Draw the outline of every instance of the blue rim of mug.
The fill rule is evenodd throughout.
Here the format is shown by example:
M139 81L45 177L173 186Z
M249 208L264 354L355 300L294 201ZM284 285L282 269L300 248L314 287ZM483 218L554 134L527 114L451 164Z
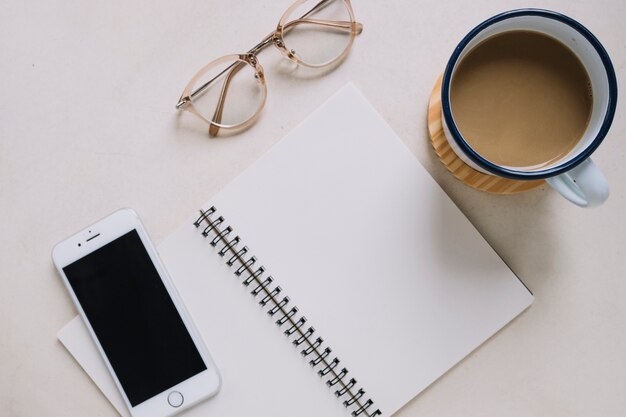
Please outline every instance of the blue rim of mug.
M617 83L614 68L608 54L597 38L587 29L578 22L562 14L548 10L529 8L508 11L489 18L470 31L461 41L455 49L447 64L442 81L442 106L443 116L453 139L467 156L476 164L487 171L506 178L521 180L528 180L543 179L561 174L571 169L590 157L604 139L612 123L616 109L617 95ZM469 146L459 131L453 119L449 99L450 82L453 70L461 54L472 39L489 26L501 21L520 16L537 16L556 20L571 27L585 37L594 48L600 57L607 74L609 91L609 98L607 106L607 111L599 131L592 143L579 154L570 160L560 165L543 170L529 172L516 170L500 166L493 163L481 156Z

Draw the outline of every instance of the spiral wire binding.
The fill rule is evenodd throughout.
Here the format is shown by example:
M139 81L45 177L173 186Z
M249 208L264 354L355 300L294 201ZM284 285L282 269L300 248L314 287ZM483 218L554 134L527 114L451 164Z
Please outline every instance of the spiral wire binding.
M356 389L357 383L356 379L348 376L349 372L345 367L339 368L340 360L332 354L332 350L329 346L323 347L325 340L321 337L315 337L315 328L307 325L307 318L301 314L296 306L290 306L291 299L282 293L281 287L277 285L273 286L274 280L271 276L263 277L266 269L262 266L256 267L257 258L249 255L249 250L247 246L238 247L241 242L240 236L230 237L233 233L233 228L229 226L224 227L224 218L220 216L214 217L217 209L213 206L207 210L200 210L200 217L193 223L196 228L203 227L202 232L203 237L210 238L210 246L217 247L221 245L218 254L222 257L228 256L227 266L235 268L234 274L238 277L244 276L242 283L245 287L254 286L250 293L254 297L261 296L259 303L262 308L268 307L267 312L269 316L278 318L275 322L279 327L285 328L284 334L291 339L294 346L302 348L300 352L303 357L311 357L309 364L316 369L319 376L325 379L326 385L330 387L336 387L335 396L339 398L345 398L343 405L347 408L352 408L351 416L373 417L383 415L379 409L373 409L374 402L370 399L364 400L365 390L361 388Z

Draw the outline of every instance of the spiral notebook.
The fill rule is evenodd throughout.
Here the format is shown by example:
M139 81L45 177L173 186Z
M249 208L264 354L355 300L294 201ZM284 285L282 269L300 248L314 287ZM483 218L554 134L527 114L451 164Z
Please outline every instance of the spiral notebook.
M349 84L182 224L180 228L159 245L160 254L223 375L223 389L216 397L188 411L187 416L360 416L391 415L530 305L532 296L353 85ZM128 414L80 321L74 319L58 336L123 416Z

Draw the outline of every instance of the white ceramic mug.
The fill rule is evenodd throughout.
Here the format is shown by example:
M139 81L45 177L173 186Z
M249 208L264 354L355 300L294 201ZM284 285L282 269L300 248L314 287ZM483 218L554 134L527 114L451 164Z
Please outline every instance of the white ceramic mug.
M609 196L609 186L603 174L590 158L592 154L607 134L615 113L617 97L617 84L614 68L607 53L596 37L578 22L559 13L540 9L519 9L497 15L481 23L466 35L453 52L444 73L442 85L442 119L445 136L455 153L466 163L473 168L484 173L517 180L529 180L544 179L566 199L581 207L591 207L601 205ZM576 147L561 159L540 168L515 168L494 164L473 150L464 139L455 122L450 103L450 85L460 60L482 41L497 34L513 30L529 30L541 32L555 38L568 47L576 54L586 69L590 79L593 93L593 103L591 117L586 131Z

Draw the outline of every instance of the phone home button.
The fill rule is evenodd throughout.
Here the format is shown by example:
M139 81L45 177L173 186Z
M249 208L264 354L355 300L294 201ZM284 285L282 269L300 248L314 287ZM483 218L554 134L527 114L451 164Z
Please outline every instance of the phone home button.
M184 397L181 393L177 391L174 391L169 394L167 399L170 406L177 408L181 406L182 405L184 401Z

